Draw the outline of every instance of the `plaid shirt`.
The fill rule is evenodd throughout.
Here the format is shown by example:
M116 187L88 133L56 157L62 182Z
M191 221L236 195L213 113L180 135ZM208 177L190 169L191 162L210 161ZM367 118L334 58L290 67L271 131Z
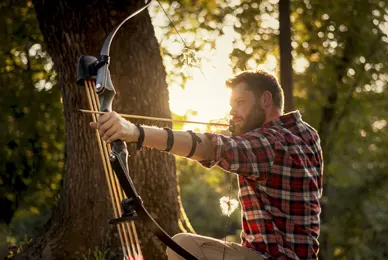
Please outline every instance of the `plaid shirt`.
M323 160L319 137L316 131L302 120L299 110L285 115L265 124L259 128L240 136L227 137L222 135L206 133L207 137L213 142L215 159L211 161L200 162L206 167L211 167L217 164L224 169L239 175L239 197L242 208L242 245L257 250L263 258L274 259L317 259L319 246L318 239L320 228L320 216L321 209L319 201L322 194L322 180Z

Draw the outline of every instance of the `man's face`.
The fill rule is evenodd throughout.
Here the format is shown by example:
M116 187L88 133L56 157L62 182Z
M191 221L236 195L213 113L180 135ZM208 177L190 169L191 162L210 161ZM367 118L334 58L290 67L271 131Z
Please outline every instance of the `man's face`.
M231 109L230 114L232 118L231 120L231 124L234 125L234 130L233 135L241 135L255 129L260 127L265 121L265 112L260 103L259 99L255 97L254 93L247 88L246 83L243 82L238 84L232 89L232 93L231 97L230 102Z

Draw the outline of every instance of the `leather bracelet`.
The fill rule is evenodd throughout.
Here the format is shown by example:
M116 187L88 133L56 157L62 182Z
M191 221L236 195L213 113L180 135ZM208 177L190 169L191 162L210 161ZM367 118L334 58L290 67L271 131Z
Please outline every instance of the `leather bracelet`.
M169 128L162 128L167 131L168 136L167 141L167 148L163 151L168 152L172 149L174 142L174 136L173 131Z
M136 127L138 128L139 132L139 136L137 141L136 150L141 151L143 144L145 135L143 127L139 124L137 122Z
M196 150L197 144L197 143L201 143L202 141L195 133L190 130L186 131L191 135L192 139L192 147L190 153L185 157L190 158L194 155L194 154Z

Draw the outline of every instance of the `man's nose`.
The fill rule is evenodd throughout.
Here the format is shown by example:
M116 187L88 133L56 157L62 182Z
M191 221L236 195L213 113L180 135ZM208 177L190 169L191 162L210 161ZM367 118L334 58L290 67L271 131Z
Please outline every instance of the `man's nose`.
M236 115L236 111L232 106L229 113L230 116L235 116Z

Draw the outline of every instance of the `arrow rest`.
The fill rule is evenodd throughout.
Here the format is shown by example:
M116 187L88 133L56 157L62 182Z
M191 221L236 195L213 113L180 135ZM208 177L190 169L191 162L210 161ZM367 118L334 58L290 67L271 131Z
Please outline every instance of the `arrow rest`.
M96 57L94 56L88 56L84 55L79 58L79 59L77 63L77 84L84 86L85 86L84 81L88 79L94 79L96 78L98 69L104 66L104 65L108 65L110 61L110 57L106 55L100 55Z

